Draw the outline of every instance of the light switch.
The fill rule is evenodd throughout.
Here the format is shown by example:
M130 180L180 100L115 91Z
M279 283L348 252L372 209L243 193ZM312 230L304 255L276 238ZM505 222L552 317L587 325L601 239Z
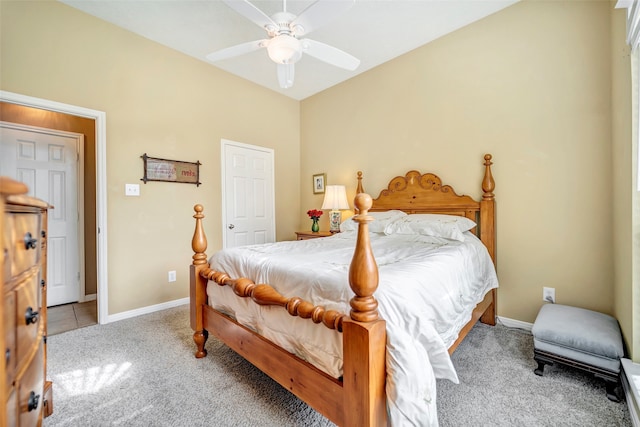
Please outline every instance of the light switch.
M140 194L140 188L139 184L125 184L125 195L128 196L139 196Z

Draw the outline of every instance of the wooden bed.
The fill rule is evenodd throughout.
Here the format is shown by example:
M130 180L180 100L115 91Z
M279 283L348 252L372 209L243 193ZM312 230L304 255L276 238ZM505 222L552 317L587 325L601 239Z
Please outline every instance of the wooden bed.
M194 253L190 273L190 322L196 347L195 357L200 358L207 356L205 344L210 333L264 372L288 390L339 426L381 426L388 425L385 390L385 352L386 336L385 321L379 317L374 293L378 285L378 271L369 240L368 224L372 219L367 212L397 209L410 213L437 213L465 216L478 223L475 232L487 248L495 265L496 259L494 181L491 172L492 156L488 154L484 156L485 169L482 184L483 196L479 202L466 195L457 195L452 187L443 184L439 177L430 173L425 174L415 171L394 178L375 200L363 191L362 174L359 172L355 207L359 214L353 220L359 223L358 235L349 273L349 283L355 295L350 301L351 311L347 314L325 309L296 297L283 296L267 284L256 284L246 278L231 278L223 272L210 269L206 253L207 243L202 224L203 206L194 206L196 223L192 243ZM290 314L318 323L343 335L343 377L338 379L334 378L207 305L206 285L210 279L222 286L230 286L238 297L250 298L260 305L280 306ZM449 349L451 354L479 319L486 324L495 325L497 302L497 290L492 288L475 308L471 319L460 331L459 337Z

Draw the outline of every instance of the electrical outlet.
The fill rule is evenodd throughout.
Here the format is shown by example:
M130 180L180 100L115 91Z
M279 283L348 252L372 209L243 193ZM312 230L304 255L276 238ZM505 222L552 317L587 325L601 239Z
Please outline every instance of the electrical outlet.
M551 303L555 303L555 288L545 287L543 287L543 301L549 302Z
M128 196L139 196L140 194L140 188L139 184L125 184L125 195Z
M175 270L173 271L169 271L168 274L168 282L175 282L176 280L176 272Z

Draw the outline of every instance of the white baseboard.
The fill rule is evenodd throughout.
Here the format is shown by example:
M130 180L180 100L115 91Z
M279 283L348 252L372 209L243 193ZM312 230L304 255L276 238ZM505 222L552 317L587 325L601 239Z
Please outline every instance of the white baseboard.
M626 400L633 426L636 427L640 426L640 419L638 413L638 402L640 402L640 390L637 388L640 387L640 364L634 363L628 358L621 359L623 372L621 376L622 384L624 389Z
M530 323L521 321L500 316L498 316L498 322L507 327L511 328L522 329L530 332L534 324Z
M189 304L189 297L171 301L163 303L124 312L119 313L112 315L107 315L107 321L102 324L104 324L122 320L135 317L146 314L149 314L158 311L183 305Z

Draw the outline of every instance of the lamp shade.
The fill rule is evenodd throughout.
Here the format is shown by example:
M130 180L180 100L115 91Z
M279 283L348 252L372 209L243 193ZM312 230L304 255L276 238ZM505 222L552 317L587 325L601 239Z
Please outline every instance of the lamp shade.
M321 209L329 209L334 210L349 209L349 206L346 195L346 187L343 185L328 185L325 189L325 195L322 207Z

